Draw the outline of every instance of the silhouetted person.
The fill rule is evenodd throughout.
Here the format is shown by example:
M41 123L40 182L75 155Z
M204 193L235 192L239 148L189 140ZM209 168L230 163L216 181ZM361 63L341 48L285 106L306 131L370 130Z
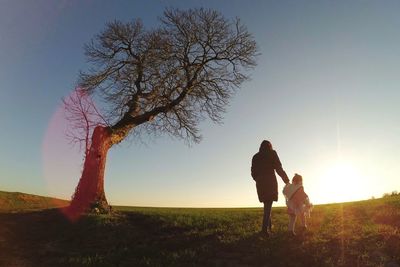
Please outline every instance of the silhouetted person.
M271 209L273 201L278 201L278 188L275 170L286 184L290 182L286 173L283 169L279 158L275 150L274 151L272 145L269 141L265 140L260 144L259 152L254 155L252 159L251 174L256 183L257 192L259 201L264 203L264 212L262 228L261 233L268 236L268 227L271 232Z
M308 195L305 193L303 185L303 179L301 175L297 174L292 178L292 183L287 183L283 189L283 193L286 199L286 204L288 208L289 222L289 226L288 230L292 235L296 235L295 228L296 218L299 217L301 222L302 228L303 231L307 229L307 225L306 218L309 217L313 206L310 202Z

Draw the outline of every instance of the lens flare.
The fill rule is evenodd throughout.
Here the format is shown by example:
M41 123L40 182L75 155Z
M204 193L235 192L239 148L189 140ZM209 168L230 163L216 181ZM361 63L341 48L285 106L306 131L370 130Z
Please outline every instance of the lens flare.
M82 166L83 153L79 148L79 146L74 146L68 139L66 135L67 131L67 125L68 121L66 121L64 104L60 101L61 103L56 109L49 121L42 143L42 170L46 185L48 195L70 200L76 186L79 180Z

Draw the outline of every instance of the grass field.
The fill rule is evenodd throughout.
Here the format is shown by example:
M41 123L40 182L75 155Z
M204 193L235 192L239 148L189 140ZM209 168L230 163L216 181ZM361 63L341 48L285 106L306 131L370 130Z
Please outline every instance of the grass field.
M111 215L89 215L72 224L56 209L46 209L54 206L62 206L59 202L45 201L41 202L44 206L27 204L25 209L22 204L16 208L7 207L4 199L7 194L9 204L13 202L13 194L1 192L0 197L0 266L171 266L384 266L391 267L400 266L400 195L372 200L348 203L315 206L309 224L309 230L295 237L287 234L288 217L284 208L273 208L273 234L267 239L258 235L263 211L259 208L229 209L192 209L158 208L114 207L115 212Z
M13 213L18 212L28 211L49 209L50 208L63 207L68 205L69 201L54 198L38 196L36 195L28 194L17 192L6 192L0 191L0 212L4 213L5 212L9 212Z

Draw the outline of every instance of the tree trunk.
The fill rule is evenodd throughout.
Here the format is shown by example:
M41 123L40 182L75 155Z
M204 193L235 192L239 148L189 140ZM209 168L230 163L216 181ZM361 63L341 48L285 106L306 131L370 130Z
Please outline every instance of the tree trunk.
M110 131L108 127L98 126L93 131L91 146L85 158L84 166L81 178L72 198L68 213L72 219L78 217L83 213L93 211L101 213L106 213L110 210L105 196L104 187L104 176L107 153L112 144Z

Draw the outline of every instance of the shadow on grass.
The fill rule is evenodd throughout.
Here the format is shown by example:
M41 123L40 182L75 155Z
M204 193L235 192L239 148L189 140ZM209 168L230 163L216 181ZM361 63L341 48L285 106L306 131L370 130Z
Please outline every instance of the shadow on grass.
M0 213L0 266L94 266L98 267L105 266L377 266L373 264L383 262L377 258L385 256L380 254L373 255L375 249L370 243L380 241L374 233L358 239L344 239L337 231L335 217L326 216L321 223L322 227L292 237L285 232L284 221L278 226L278 230L268 238L264 238L252 230L239 231L242 226L236 219L232 219L238 226L223 220L219 224L212 220L207 224L185 224L171 216L165 216L158 213L147 214L142 212L130 211L117 212L111 215L85 216L75 223L71 223L57 209L34 212L16 213ZM391 249L390 254L395 255L400 251L396 240L392 241L388 239L393 246L383 249Z
M187 266L196 265L218 241L217 236L213 233L209 234L195 233L189 227L173 226L157 217L133 212L116 213L110 216L85 216L75 223L69 222L57 209L34 212L16 213L0 213L0 266L155 266L176 265Z
M190 226L173 225L173 221L166 220L162 217L134 212L117 213L111 216L86 216L75 223L70 223L57 209L37 212L6 214L0 214L0 219L6 244L2 249L1 259L4 266L179 266L310 266L317 261L311 255L313 247L308 247L308 250L300 249L304 244L303 237L292 238L284 233L277 233L266 239L255 233L239 238L232 242L227 242L223 239L226 234L217 229L202 229L194 231ZM289 261L296 256L296 264Z

